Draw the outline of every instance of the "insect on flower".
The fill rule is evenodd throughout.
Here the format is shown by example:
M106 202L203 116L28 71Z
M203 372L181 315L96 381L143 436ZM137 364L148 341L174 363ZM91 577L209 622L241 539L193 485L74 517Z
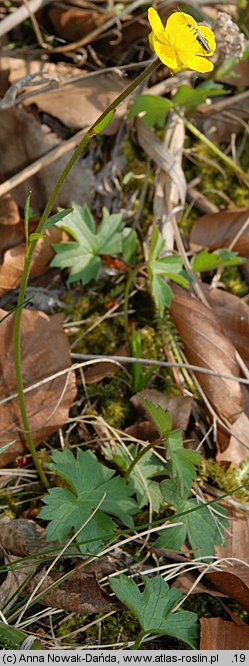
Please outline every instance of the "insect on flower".
M165 27L155 9L151 7L148 11L148 16L152 31L149 36L149 41L151 48L157 55L164 64L168 66L171 71L177 72L185 69L189 69L200 72L205 72L212 71L214 64L207 59L214 54L216 47L214 34L210 28L198 25L194 18L188 14L180 11L175 12L169 16Z

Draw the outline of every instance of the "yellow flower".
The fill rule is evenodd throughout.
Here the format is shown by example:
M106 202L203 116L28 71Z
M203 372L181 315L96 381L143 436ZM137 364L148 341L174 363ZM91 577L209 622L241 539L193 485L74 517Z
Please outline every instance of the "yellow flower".
M181 11L177 11L170 15L168 19L165 28L155 9L151 7L148 11L148 16L152 31L149 36L149 42L152 49L163 63L168 66L170 70L177 72L185 69L189 69L201 72L205 72L212 71L213 65L207 58L213 55L216 48L215 39L214 35L211 29L205 26L199 26L193 17Z

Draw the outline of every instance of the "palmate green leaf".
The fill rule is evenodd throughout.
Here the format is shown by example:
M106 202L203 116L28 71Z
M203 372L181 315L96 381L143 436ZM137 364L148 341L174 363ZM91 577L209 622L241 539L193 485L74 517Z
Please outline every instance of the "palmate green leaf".
M221 84L216 84L211 81L207 83L210 85L201 84L196 88L192 88L184 84L179 87L175 95L173 96L172 101L174 105L179 107L183 107L188 110L189 109L194 108L201 104L205 102L208 97L224 94L224 92L227 92Z
M148 412L162 438L164 438L168 436L172 428L172 419L170 413L168 412L158 405L156 405L150 401L140 396L140 399L147 412Z
M168 99L153 95L147 95L140 95L136 97L134 103L133 103L128 116L131 119L139 116L142 122L149 127L153 127L156 125L163 128L165 124L165 120L168 112L172 107L172 102Z
M93 452L77 450L77 460L69 449L60 452L55 450L52 455L53 463L48 465L49 469L58 475L68 484L69 488L52 488L45 497L44 501L46 505L40 512L40 517L50 521L47 531L47 537L48 541L55 540L64 541L72 529L76 532L90 516L100 501L104 497L100 507L91 519L88 525L84 527L77 541L82 552L90 551L95 552L101 545L104 539L108 539L114 534L115 524L110 516L118 517L126 525L133 527L132 514L136 513L137 509L136 503L130 496L132 492L120 476L114 476L114 471L109 469L99 462Z
M131 494L135 495L139 508L142 508L150 502L153 511L158 512L163 501L159 482L152 479L157 476L163 477L167 472L167 464L162 462L152 451L146 451L138 461L128 477L127 481ZM133 445L126 448L117 443L114 450L107 441L101 448L106 459L115 463L122 472L126 472L129 468L133 459L137 452L137 447ZM132 457L128 456L130 452Z
M206 249L205 249L196 255L192 261L192 269L196 272L201 272L205 271L214 270L221 266L225 267L228 266L236 266L245 263L246 259L239 257L237 252L233 252L226 249L217 250L211 253Z
M132 471L128 479L129 486L133 495L135 494L139 508L142 508L148 504L150 499L152 510L158 513L163 500L160 488L160 484L152 478L159 475L164 476L167 472L167 465L162 463L153 452L147 451L139 460ZM133 456L135 455L135 447L130 447L130 450Z
M208 506L199 502L195 499L189 499L181 503L176 495L174 503L173 492L169 485L174 482L166 480L160 484L162 494L164 498L170 505L174 505L178 508L174 516L172 523L182 521L183 525L164 531L155 542L155 547L175 550L179 550L187 538L196 558L197 557L208 555L214 555L214 549L215 545L223 545L224 541L223 534L224 528L227 528L229 523L226 518L226 510L215 504Z
M72 212L68 213L65 219L59 221L57 225L68 233L74 238L74 242L55 244L53 247L57 255L52 259L51 266L62 268L71 268L69 282L80 280L83 284L87 284L91 279L96 279L101 265L101 255L118 255L123 253L123 241L127 252L131 254L131 249L133 250L136 237L135 232L131 233L128 241L128 231L123 237L122 232L124 232L122 218L121 214L110 214L106 208L103 209L102 218L98 228L87 205L80 206L74 202Z
M138 620L144 635L150 633L164 634L173 636L189 645L194 649L196 648L196 640L198 635L197 614L186 611L179 611L173 613L175 607L182 597L182 593L178 590L174 589L170 589L168 585L160 575L150 579L148 577L142 576L145 586L143 594L140 592L138 587L132 579L122 574L120 576L109 579L110 585L113 591L116 595L133 613Z
M153 226L150 245L148 265L148 274L151 292L155 302L156 307L161 317L163 316L164 310L170 306L173 296L172 292L165 279L166 278L176 282L185 288L188 288L189 282L186 275L183 270L181 258L177 256L173 256L161 257L165 242L155 226Z
M156 307L160 316L162 317L164 312L165 308L169 308L172 302L173 294L169 286L163 277L157 275L152 277L152 280L150 280L151 288L151 293L154 299Z
M200 464L201 458L200 454L189 449L185 449L183 445L182 432L181 430L177 430L170 433L167 439L166 452L167 459L169 462L169 474L173 480L177 481L180 497L186 497L189 493L191 488L192 482L196 477L196 467Z

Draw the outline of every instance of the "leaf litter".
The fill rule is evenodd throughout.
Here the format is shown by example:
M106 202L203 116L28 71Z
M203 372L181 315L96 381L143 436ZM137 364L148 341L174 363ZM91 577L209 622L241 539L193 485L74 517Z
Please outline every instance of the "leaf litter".
M60 263L56 249L61 246L60 226L66 228L69 217L39 240L30 275L37 285L54 285L50 275L60 275L65 327L62 315L23 311L22 361L25 395L32 435L36 446L42 443L51 486L37 522L18 517L31 503L18 491L19 486L34 493L35 512L42 505L33 488L23 430L17 401L13 357L13 315L1 310L1 357L2 379L0 412L2 424L1 445L10 444L1 454L3 491L7 485L6 501L18 497L10 522L1 524L1 545L7 552L5 566L8 576L0 591L3 607L15 590L12 609L19 594L40 595L39 603L78 614L114 612L118 605L97 582L94 571L81 571L85 552L100 552L100 567L106 564L106 552L114 547L111 539L133 539L137 547L146 549L148 561L166 565L169 552L176 563L184 556L187 563L213 553L222 560L218 569L207 567L208 583L248 612L247 505L241 514L229 512L229 524L221 503L196 509L209 497L202 491L200 453L210 455L222 472L246 463L248 447L248 389L240 383L243 361L247 367L248 303L224 289L222 255L213 255L213 264L201 269L202 256L198 254L198 276L193 276L187 255L189 251L233 249L247 259L248 206L231 198L227 209L214 202L199 178L195 186L196 208L204 204L210 212L190 224L186 236L180 231L187 190L192 197L188 158L196 160L196 144L187 150L183 123L174 112L165 116L159 134L153 129L153 108L149 127L138 119L125 130L126 104L99 139L76 165L56 203L69 208L74 200L79 209L87 204L92 216L91 261L97 258L98 270L86 276L72 288L67 286L69 262ZM112 49L112 65L137 61L137 48L142 59L148 55L142 38L148 30L146 18L140 13L112 21L110 36L104 34L105 22L114 17L95 4L88 8L45 7L41 13L47 27L69 43L47 47L47 53L67 53L70 63L23 59L3 58L0 74L1 95L13 97L9 109L0 111L1 176L13 188L12 174L24 173L25 181L0 200L1 247L0 291L2 295L19 286L24 263L23 209L27 192L32 188L30 232L34 232L37 214L43 209L52 187L68 156L57 159L33 172L33 165L52 149L65 144L72 131L88 126L128 83L119 70L107 73ZM120 244L123 225L116 227L118 236L93 249L101 230L103 207L109 199L113 207L106 212L106 222L122 214L125 226L139 231L146 260L151 240L148 228L152 213L167 244L149 269L156 271L169 254L177 253L176 280L186 289L174 288L169 317L159 326L151 306L143 311L142 295L148 288L144 281L143 264L134 282L128 326L145 333L146 327L152 329L148 358L155 359L155 369L140 390L132 391L127 367L111 374L111 362L105 361L93 384L84 373L84 352L104 339L113 356L124 341L113 315L120 321L123 306L123 287L135 255L124 263L116 257L124 251ZM181 594L158 576L142 578L143 594L129 576L110 578L109 586L126 607L131 608L144 633L157 632L184 640L192 647L197 646L196 615L189 610L170 613ZM176 95L201 130L208 133L212 126L217 142L233 143L232 130L238 142L246 111L228 123L229 99L219 90L220 99L205 104L206 94L193 88L178 76ZM248 629L230 609L230 620L201 618L200 649L220 649L218 638L222 632L223 649L248 649ZM31 554L48 550L40 520L48 519L47 537L60 539L62 550L76 532L78 568L73 560L69 575L36 567ZM212 372L185 376L179 371L165 373L156 362L166 358L193 364ZM139 559L126 545L120 552L131 573L144 570ZM79 380L71 371L70 345L79 335ZM155 610L155 623L147 623L146 606L160 590L161 607ZM26 557L33 575L23 591L23 569L17 570L19 558ZM118 308L104 319L108 329L101 331L104 302L114 298ZM157 540L150 540L153 523L163 511L167 529L157 532ZM166 444L162 443L164 419L174 424ZM110 422L103 420L104 397L109 403ZM199 164L204 174L206 164L216 165L206 154ZM140 523L147 523L145 542L140 536ZM89 325L91 337L90 348L83 341ZM77 39L90 47L78 53ZM47 45L38 37L38 54ZM35 73L40 74L41 83L33 87ZM80 252L85 254L85 226ZM24 472L16 458L22 454ZM139 422L139 414L152 420ZM52 272L46 272L53 256ZM61 568L68 569L61 555ZM138 183L142 173L144 190ZM66 503L71 519L65 516Z

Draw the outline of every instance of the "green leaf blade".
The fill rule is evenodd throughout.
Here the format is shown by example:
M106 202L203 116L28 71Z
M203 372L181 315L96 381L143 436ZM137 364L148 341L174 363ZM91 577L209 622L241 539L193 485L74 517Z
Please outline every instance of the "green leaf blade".
M44 502L46 506L42 508L40 515L42 519L50 521L47 530L47 539L63 541L73 529L75 533L83 526L79 539L80 547L85 551L95 552L101 545L104 539L114 535L116 525L111 516L123 520L124 524L133 527L132 515L137 512L137 504L131 496L132 492L122 477L114 477L114 471L99 463L95 455L90 450L84 451L78 450L76 459L68 448L61 451L54 451L52 455L53 462L48 465L50 470L59 476L70 488L52 488L45 497Z

